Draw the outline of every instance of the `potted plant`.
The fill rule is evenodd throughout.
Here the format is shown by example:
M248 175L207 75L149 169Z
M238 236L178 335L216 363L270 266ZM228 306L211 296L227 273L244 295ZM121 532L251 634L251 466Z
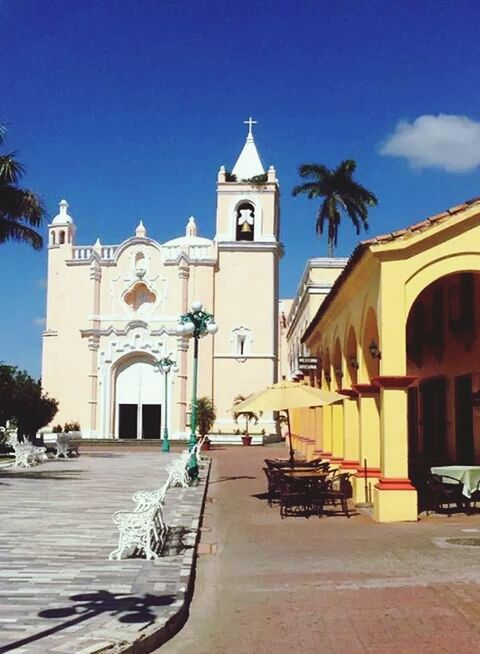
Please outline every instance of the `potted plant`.
M197 425L198 432L201 438L205 437L203 444L202 449L206 450L210 449L210 445L211 443L207 435L211 430L216 419L216 410L211 399L207 397L199 397L197 401L196 409Z
M251 445L252 436L249 433L249 427L250 421L257 425L259 418L256 413L249 411L234 411L233 414L235 422L238 424L238 418L242 417L245 421L245 427L242 432L242 443L245 447ZM234 406L244 401L246 397L239 395L234 398Z

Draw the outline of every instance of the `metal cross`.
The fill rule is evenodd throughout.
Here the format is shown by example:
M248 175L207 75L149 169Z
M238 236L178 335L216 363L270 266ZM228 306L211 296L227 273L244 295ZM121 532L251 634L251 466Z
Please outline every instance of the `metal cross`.
M248 136L252 136L252 127L255 123L256 125L258 121L252 119L252 117L249 117L249 119L243 122L249 126L249 129Z

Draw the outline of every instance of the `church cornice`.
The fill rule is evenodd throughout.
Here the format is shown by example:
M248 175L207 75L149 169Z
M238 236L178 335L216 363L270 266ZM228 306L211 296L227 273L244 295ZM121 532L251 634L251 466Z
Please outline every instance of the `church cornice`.
M276 242L268 242L236 241L217 241L218 251L261 252L271 252L283 256L283 244Z
M127 336L132 329L141 328L147 331L151 337L167 335L172 336L176 336L176 325L169 329L164 327L157 329L149 329L148 323L141 320L135 320L130 322L121 330L110 325L108 328L95 328L81 329L80 332L82 338L94 338L107 337L113 335L118 337L123 336Z

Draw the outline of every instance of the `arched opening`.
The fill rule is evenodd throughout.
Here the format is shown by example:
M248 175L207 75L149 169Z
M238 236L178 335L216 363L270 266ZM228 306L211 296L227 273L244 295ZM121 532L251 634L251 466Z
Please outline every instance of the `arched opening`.
M325 383L327 390L330 390L331 381L332 381L331 373L330 354L328 349L327 349L324 356L323 365L323 375Z
M65 244L65 233L62 229L59 233L59 244L61 245Z
M363 337L363 346L362 351L364 364L363 369L367 377L366 382L369 383L371 379L379 375L379 364L381 356L378 331L377 318L374 310L371 306L367 312L364 328Z
M412 481L422 484L431 466L453 464L468 465L480 463L480 316L476 308L480 301L480 273L465 271L441 277L422 290L411 306L406 325L407 374L418 378L408 389L409 468Z
M343 379L344 373L342 363L342 356L340 342L339 338L337 338L335 343L333 361L333 370L337 389L342 389Z
M120 439L160 439L161 430L163 397L162 393L163 383L153 364L154 358L143 354L134 354L121 361L116 367L113 375L114 391L114 412L115 434Z
M346 348L346 370L347 380L351 386L352 386L358 383L358 371L359 367L358 356L357 338L353 326L350 326L348 332Z
M56 236L55 231L51 231L50 237L50 241L51 245L56 245Z
M255 206L250 202L241 202L238 206L235 212L236 236L236 241L254 241L255 221Z

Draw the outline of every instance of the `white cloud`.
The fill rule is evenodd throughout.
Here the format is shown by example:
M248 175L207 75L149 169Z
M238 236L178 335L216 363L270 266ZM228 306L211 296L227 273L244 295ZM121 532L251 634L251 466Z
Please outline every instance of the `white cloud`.
M437 168L450 172L461 173L468 172L480 166L480 123L465 116L440 114L420 116L411 123L402 120L398 122L393 133L381 147L380 154L395 156L406 158L413 168Z
M45 326L46 323L46 319L45 318L37 317L38 318L34 318L33 323L34 326Z

